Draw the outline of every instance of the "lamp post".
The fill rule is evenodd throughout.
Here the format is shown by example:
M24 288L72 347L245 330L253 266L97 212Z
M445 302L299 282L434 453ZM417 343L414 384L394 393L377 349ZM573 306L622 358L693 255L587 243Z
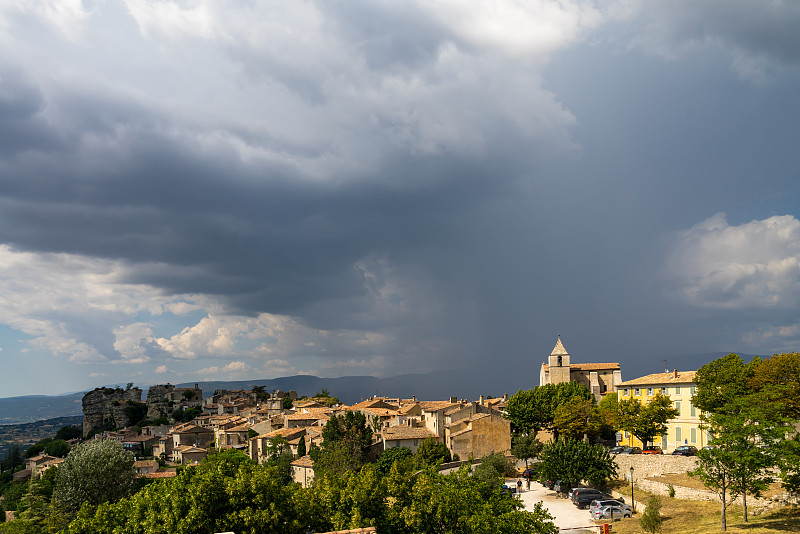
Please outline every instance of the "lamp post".
M632 510L635 514L635 510L634 489L634 467L632 466L630 467L631 489L631 498Z

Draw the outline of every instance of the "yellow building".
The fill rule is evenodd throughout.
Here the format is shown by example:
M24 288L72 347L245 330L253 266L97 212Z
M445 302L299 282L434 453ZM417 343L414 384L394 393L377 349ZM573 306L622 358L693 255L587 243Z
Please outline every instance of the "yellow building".
M709 439L707 433L700 428L700 412L692 403L691 397L696 393L696 386L694 382L696 371L686 371L680 372L676 371L653 374L620 383L617 389L619 400L633 398L644 404L648 403L650 399L659 393L669 397L672 401L674 406L679 412L678 417L669 421L666 435L657 436L653 443L666 451L671 450L680 445L695 445L698 449L708 444ZM628 432L624 432L620 445L644 447L643 443Z

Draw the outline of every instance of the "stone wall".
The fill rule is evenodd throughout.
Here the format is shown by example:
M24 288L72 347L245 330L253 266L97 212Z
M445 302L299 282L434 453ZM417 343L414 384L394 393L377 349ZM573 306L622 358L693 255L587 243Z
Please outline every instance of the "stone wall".
M174 386L168 384L166 385L156 385L152 386L148 389L147 400L148 409L147 414L147 419L154 420L164 416L169 417L172 412L168 395L174 390Z
M697 462L697 457L692 457L665 455L634 455L620 454L613 457L618 468L618 476L630 481L630 467L634 468L633 476L635 483L639 484L639 480L650 477L665 474L674 474L685 473L696 468Z

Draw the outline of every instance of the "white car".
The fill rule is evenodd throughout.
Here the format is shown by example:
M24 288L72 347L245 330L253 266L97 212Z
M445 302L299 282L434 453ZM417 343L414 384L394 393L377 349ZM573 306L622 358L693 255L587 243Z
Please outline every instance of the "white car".
M628 518L632 516L631 511L622 507L626 505L621 505L619 506L606 506L598 508L591 512L591 516L593 520L612 519L612 510L613 512L613 518Z
M613 506L621 508L625 512L632 513L630 506L618 500L614 499L604 499L600 500L595 500L591 502L589 509L591 513L597 509L609 506Z

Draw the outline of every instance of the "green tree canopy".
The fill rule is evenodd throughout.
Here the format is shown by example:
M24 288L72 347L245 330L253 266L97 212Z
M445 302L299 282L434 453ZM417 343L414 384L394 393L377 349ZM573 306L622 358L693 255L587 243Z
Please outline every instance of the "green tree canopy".
M657 393L645 406L635 398L624 399L618 403L619 409L619 422L622 429L631 433L644 444L651 443L655 436L662 435L667 431L667 422L678 416L679 412L673 405L669 397Z
M531 433L535 434L543 430L558 431L554 426L555 412L558 407L576 397L592 401L593 397L590 391L584 386L576 382L568 382L559 384L548 384L528 390L520 390L508 399L506 407L506 417L511 420L512 432L526 434Z
M451 461L451 454L448 448L439 439L432 437L428 437L420 444L414 456L415 461L414 463L417 468L422 468L436 466Z
M590 437L595 437L601 435L603 428L603 421L594 402L581 397L573 397L557 407L556 406L553 425L559 435L572 439L580 439L585 436Z
M537 439L534 434L530 434L524 435L516 434L512 436L512 444L511 451L512 455L519 459L525 460L527 469L528 466L528 460L537 458L541 452L543 447L543 443Z
M122 445L115 440L95 439L82 444L71 451L64 462L59 466L55 482L54 499L58 507L69 513L76 512L84 502L94 506L104 502L115 501L127 495L132 489L135 477L133 466L134 460L133 455L123 449Z
M600 445L593 445L580 440L566 440L562 439L545 445L540 456L539 470L541 475L551 480L563 480L566 486L574 486L585 480L596 486L605 486L609 481L617 476L617 469L616 464L607 450Z

